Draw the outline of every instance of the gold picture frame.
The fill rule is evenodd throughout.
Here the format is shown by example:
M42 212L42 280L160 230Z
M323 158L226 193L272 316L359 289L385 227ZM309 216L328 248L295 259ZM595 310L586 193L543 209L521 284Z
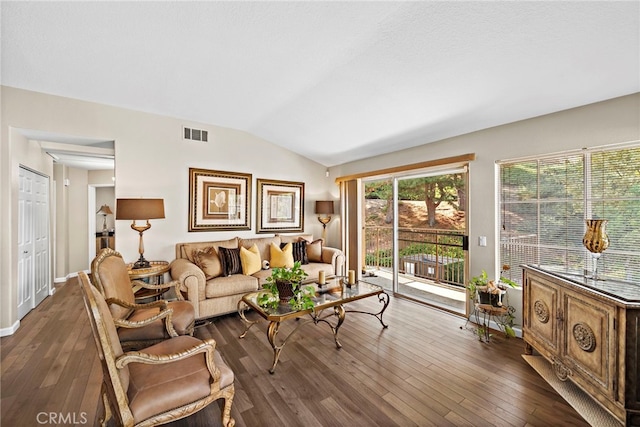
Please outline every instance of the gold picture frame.
M258 189L256 227L258 233L291 232L304 232L304 182L297 182L261 179L257 179L257 187Z
M189 232L198 231L250 230L250 222L251 214L250 209L252 174L239 173L193 168L189 168Z

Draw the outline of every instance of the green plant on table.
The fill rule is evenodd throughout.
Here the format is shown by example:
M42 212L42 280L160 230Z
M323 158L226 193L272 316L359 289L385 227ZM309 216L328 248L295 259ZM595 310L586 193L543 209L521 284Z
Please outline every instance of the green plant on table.
M269 291L258 296L258 304L265 307L276 308L280 302L278 287L278 282L286 283L290 283L293 291L293 296L288 303L295 310L301 310L312 309L315 305L313 298L315 295L315 290L313 286L306 286L302 285L302 281L307 278L308 274L303 270L299 261L296 261L292 268L280 267L272 268L272 274L268 277L263 285L263 289Z
M503 276L504 271L507 271L511 268L507 265L503 265L497 284L494 280L490 280L485 270L482 270L481 275L472 277L467 285L468 295L471 300L473 300L476 306L475 309L477 313L479 303L478 301L480 292L496 295L500 295L506 293L507 286L514 288L517 287L517 283ZM513 330L515 315L515 308L508 305L503 307L501 297L498 303L498 308L503 308L503 313L495 316L496 323L504 332L507 337L515 337L515 331ZM487 325L478 327L477 332L480 336L485 335Z

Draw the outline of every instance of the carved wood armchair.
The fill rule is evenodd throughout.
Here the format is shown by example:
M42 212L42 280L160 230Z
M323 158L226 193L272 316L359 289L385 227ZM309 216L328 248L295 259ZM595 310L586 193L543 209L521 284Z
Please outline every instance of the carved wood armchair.
M79 281L103 371L102 398L104 406L104 419L99 420L103 427L113 416L118 426L149 426L166 423L186 417L204 408L212 402L218 400L223 426L233 427L235 422L231 415L231 408L234 395L234 375L215 348L215 341L211 339L202 340L189 336L173 337L155 345L140 350L124 353L120 343L114 321L105 300L97 289L91 285L87 273L79 272Z
M178 300L169 302L162 300L144 304L136 304L132 285L125 262L120 254L112 249L106 248L101 250L91 263L92 282L106 300L118 331L121 343L125 350L147 346L175 336L184 335L192 335L195 321L195 311L193 306L189 301L184 301L178 288L175 292ZM139 281L132 282L148 289L159 289L179 286L179 282L175 281L165 284L154 285Z

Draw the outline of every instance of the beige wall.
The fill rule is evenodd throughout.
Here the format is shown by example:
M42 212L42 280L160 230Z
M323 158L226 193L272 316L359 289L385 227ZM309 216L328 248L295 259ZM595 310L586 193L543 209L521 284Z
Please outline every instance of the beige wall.
M176 242L225 239L236 235L255 236L255 180L261 178L305 182L305 231L320 237L322 229L313 212L314 200L326 199L334 185L332 180L325 177L325 167L245 132L98 104L1 86L2 106L1 124L2 156L0 163L2 205L0 209L1 258L0 285L0 330L13 327L17 321L14 290L17 279L16 242L17 164L27 144L18 132L10 132L10 128L22 128L90 138L115 141L115 197L157 197L164 198L166 219L152 221L152 228L144 234L145 257L150 260L173 260ZM248 173L253 174L250 230L222 232L188 232L188 167ZM88 231L87 187L89 183L87 173L69 168L65 172L71 183L67 197L69 224L66 235L57 235L56 253L69 247L68 262L54 262L57 278L90 268L86 254L82 259L76 254L87 253ZM137 259L138 235L130 229L128 221L116 221L116 248L128 262ZM209 144L182 141L182 125L209 130ZM41 156L36 148L36 154L42 157L44 164L33 164L36 170L46 169L51 176L53 169L49 156ZM337 244L338 240L330 240L328 244ZM83 188L78 194L74 188Z
M489 129L389 154L330 168L330 178L325 177L325 167L245 132L12 88L0 87L2 98L0 168L0 235L0 331L16 324L15 302L16 264L17 166L27 161L33 169L53 175L53 167L48 156L43 156L12 127L59 133L115 141L116 163L116 197L160 197L165 199L166 219L152 221L152 228L145 233L145 255L147 259L173 260L173 247L176 242L222 239L236 235L250 236L255 234L255 179L264 178L306 182L305 230L319 237L322 229L313 212L313 201L320 199L338 199L339 193L334 181L335 177L474 152L478 156L470 166L469 213L471 274L477 274L483 269L497 268L496 245L498 230L495 193L496 160L542 154L640 139L640 94L633 95ZM252 173L253 179L251 231L188 233L188 167ZM86 187L91 181L80 172L69 170L58 172L68 174L73 186L77 182L85 186L84 195L68 193L69 223L68 237L59 235L56 251L69 250L68 263L55 263L58 277L89 268L88 261L76 261L73 250L86 250L88 239ZM137 258L137 236L126 221L116 221L116 247L129 262ZM183 125L209 130L210 143L182 142L181 129ZM328 235L329 245L339 245L339 216L329 224ZM480 235L488 236L488 247L478 247L477 242ZM71 228L84 229L84 237ZM510 302L518 306L520 295Z
M478 275L482 269L499 272L496 246L499 232L496 193L496 161L582 148L640 140L640 93L488 129L445 140L334 167L329 170L333 178L469 153L476 153L476 160L470 163L469 210L468 214L470 238L469 258L471 275ZM515 299L510 299L511 304L521 308L521 294L511 292ZM478 236L487 236L487 247L478 246ZM518 316L516 322L521 325L522 319Z
M69 222L68 213L68 188L64 185L64 181L67 177L68 168L59 164L54 164L54 185L55 191L52 195L53 197L51 206L55 220L54 221L55 226L52 230L52 235L54 251L52 260L53 266L53 274L54 280L58 278L64 278L69 270L68 258L69 260L68 229Z

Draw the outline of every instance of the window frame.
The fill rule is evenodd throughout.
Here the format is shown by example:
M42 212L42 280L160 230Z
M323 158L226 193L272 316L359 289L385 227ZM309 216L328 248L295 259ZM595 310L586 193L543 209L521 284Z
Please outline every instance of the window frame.
M502 265L509 265L510 270L503 272L504 276L520 284L522 280L522 264L528 264L546 267L553 251L565 252L565 260L551 265L552 270L565 273L584 274L591 271L593 259L588 251L581 244L586 228L585 220L591 218L609 219L600 215L608 208L619 211L619 206L612 206L627 203L630 207L629 215L639 216L640 208L634 209L640 205L640 191L636 195L607 197L605 186L611 183L604 178L606 174L616 168L607 169L605 161L619 153L629 152L635 162L627 163L632 173L622 177L629 177L634 184L640 184L640 166L633 168L636 164L640 165L640 140L627 143L500 161L496 162L497 168L497 207L499 212L497 257ZM632 232L633 236L624 235L624 239L631 239L633 244L628 241L623 245L623 239L612 239L611 246L607 249L598 263L599 277L640 284L640 233ZM541 197L541 165L550 165L554 162L565 162L576 158L580 159L582 171L581 198L569 198L556 192L556 197ZM541 206L555 202L567 204L573 202L581 202L580 228L575 224L576 218L567 215L568 221L572 222L572 228L566 228L563 233L569 236L564 242L545 243L544 237L551 233L543 233ZM535 181L530 187L535 187L536 194L526 201L508 198L505 194L511 189L506 183L504 174L508 167L523 166L528 163L536 163ZM535 241L515 243L514 235L509 238L508 233L517 232L507 218L516 212L515 205L533 204L535 208ZM594 174L592 161L600 156L604 166ZM617 223L608 233L620 236L624 224ZM599 195L594 191L595 175L603 189ZM574 177L570 184L578 184ZM619 265L624 265L624 270L619 269ZM556 261L562 256L556 255ZM542 179L549 178L543 174ZM508 182L513 186L515 181Z

